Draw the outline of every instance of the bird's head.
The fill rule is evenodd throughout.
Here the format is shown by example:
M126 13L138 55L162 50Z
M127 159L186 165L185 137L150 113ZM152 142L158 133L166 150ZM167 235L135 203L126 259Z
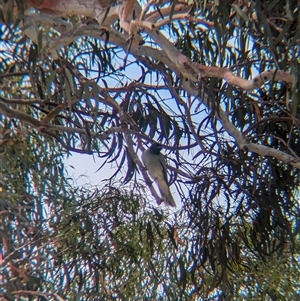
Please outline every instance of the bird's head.
M153 143L149 149L151 153L158 155L159 155L160 152L162 148L162 145L156 142L157 143Z

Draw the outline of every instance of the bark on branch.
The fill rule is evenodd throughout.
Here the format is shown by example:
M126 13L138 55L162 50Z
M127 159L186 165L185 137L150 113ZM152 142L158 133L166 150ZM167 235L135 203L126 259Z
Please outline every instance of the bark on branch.
M134 20L132 22L132 26L143 28L152 39L159 45L169 58L176 66L177 72L183 75L184 78L197 82L202 77L209 77L222 78L227 81L230 85L234 85L249 91L258 88L268 81L270 80L286 82L291 87L293 84L293 80L292 76L289 72L281 70L268 70L257 75L251 80L244 79L234 74L227 68L222 67L206 66L191 61L176 48L159 30L155 24L149 22Z

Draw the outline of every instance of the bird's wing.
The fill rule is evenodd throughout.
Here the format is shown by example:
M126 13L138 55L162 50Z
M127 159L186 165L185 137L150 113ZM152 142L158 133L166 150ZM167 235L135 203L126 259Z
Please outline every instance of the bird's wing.
M146 153L146 151L143 151L141 158L144 165L146 166L145 159ZM148 167L146 167L146 168L147 168Z
M168 185L167 167L166 162L164 155L160 153L159 155L159 159L161 164L164 177L165 180Z
M150 175L155 181L156 179L157 178L163 178L162 166L159 159L159 156L151 153L149 150L146 150L142 155L142 160Z

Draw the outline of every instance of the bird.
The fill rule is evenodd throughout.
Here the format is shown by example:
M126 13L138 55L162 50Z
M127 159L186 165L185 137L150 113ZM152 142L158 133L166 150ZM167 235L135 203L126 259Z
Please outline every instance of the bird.
M177 207L170 190L168 183L167 174L167 168L166 161L164 155L160 153L161 149L162 149L162 145L158 143L153 143L150 147L142 153L142 160L151 177L153 178L157 185L159 189L163 203L172 207Z

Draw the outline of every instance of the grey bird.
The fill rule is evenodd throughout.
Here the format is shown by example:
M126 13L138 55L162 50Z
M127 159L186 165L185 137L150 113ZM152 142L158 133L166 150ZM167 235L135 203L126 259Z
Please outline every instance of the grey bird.
M142 156L142 160L150 175L153 178L157 185L161 194L162 200L165 204L176 208L176 204L173 198L169 188L167 176L167 169L165 157L160 153L162 146L158 143L153 143L150 148L143 152Z

